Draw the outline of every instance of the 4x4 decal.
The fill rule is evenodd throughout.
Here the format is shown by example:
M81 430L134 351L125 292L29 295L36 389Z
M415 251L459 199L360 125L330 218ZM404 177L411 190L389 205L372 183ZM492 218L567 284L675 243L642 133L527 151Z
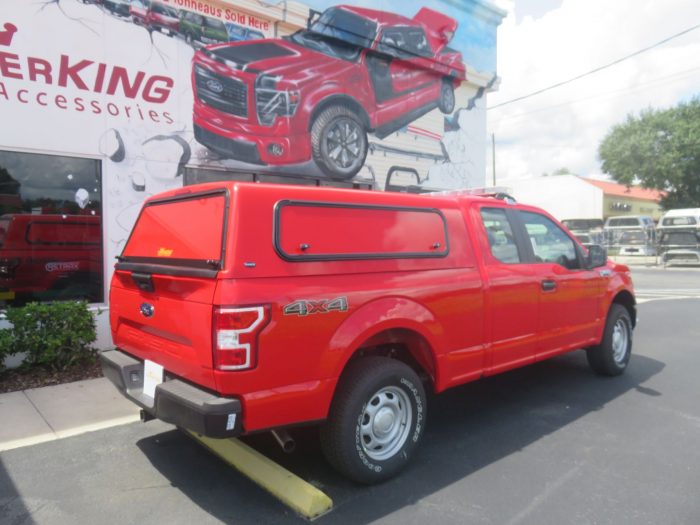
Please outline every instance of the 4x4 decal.
M334 311L344 312L348 310L348 302L346 297L340 297L330 300L320 299L322 300L299 300L285 306L283 310L284 315L294 315L303 316L320 313L328 313Z

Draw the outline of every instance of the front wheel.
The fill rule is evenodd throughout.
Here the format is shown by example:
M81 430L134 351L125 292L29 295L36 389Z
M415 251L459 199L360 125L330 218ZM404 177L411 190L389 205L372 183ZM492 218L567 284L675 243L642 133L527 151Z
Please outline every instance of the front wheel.
M353 178L364 164L368 150L368 143L367 134L359 117L347 107L339 105L326 108L315 119L311 128L311 141L313 157L320 170L326 175L332 178L344 180Z
M451 80L446 78L441 81L440 98L438 104L440 111L444 114L451 114L454 110L456 101L455 100L454 86Z
M586 349L587 359L591 368L599 375L614 376L622 374L626 368L631 355L632 343L632 323L630 315L626 308L619 304L612 304L607 319L603 339L599 345Z
M337 392L332 404L328 420L321 429L321 443L324 454L331 465L342 474L360 483L373 484L391 478L407 465L423 434L426 422L427 408L425 392L418 376L410 367L399 361L384 357L365 357L351 363L338 384Z

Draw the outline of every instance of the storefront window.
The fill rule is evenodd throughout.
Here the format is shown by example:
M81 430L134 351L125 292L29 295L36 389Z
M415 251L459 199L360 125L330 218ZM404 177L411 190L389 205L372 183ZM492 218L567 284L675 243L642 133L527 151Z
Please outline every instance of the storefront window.
M0 306L19 305L32 301L83 299L93 302L103 302L103 282L101 178L99 161L59 156L0 151Z

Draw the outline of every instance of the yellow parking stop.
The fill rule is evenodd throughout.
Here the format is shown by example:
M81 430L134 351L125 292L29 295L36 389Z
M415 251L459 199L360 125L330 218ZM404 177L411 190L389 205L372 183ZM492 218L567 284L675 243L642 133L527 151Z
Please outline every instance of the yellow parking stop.
M249 446L237 439L215 439L202 436L188 430L189 434L208 449L291 508L308 519L313 519L329 511L333 505L332 499L323 492Z

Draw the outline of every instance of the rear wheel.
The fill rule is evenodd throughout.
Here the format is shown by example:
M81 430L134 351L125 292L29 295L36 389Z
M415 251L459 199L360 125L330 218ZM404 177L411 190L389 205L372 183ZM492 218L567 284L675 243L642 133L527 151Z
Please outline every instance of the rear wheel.
M626 308L619 304L612 304L607 319L603 338L600 344L586 350L588 363L597 374L609 376L616 376L623 373L630 359L632 346L632 323L630 315Z
M366 357L351 363L338 384L337 392L332 404L328 420L321 429L321 441L324 454L333 467L346 476L358 482L368 484L378 483L395 475L407 465L423 434L427 411L425 392L419 378L413 370L404 363L385 357Z
M349 179L355 176L364 164L368 149L367 133L359 117L347 107L339 105L326 108L315 118L311 128L311 142L314 161L324 174L334 179Z

